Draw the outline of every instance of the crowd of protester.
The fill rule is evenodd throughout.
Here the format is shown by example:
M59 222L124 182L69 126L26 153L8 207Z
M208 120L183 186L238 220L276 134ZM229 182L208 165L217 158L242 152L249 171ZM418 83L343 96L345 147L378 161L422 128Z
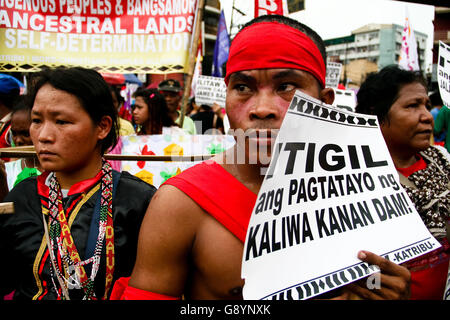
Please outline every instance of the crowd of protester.
M140 87L132 94L131 121L119 117L125 102L119 87L108 85L99 72L79 67L60 67L46 69L34 75L24 96L16 82L0 77L0 147L34 146L37 157L20 159L2 158L0 174L0 195L4 202L14 202L14 213L0 215L0 295L16 300L98 299L242 299L243 282L240 271L246 226L264 177L261 173L261 163L234 164L224 161L227 151L214 157L210 163L195 166L170 179L159 189L126 172L117 172L103 156L117 144L120 136L167 134L224 134L224 108L217 105L197 105L194 98L190 99L183 118L181 114L182 87L176 79L165 79L155 88ZM428 95L426 82L420 74L390 66L368 76L358 92L356 112L377 115L383 136L403 185L426 226L443 247L400 266L367 250L359 252L358 259L380 266L381 288L370 291L362 281L337 289L331 297L338 299L362 298L369 299L442 299L449 263L450 174L448 126L449 111L435 95ZM333 89L325 87L326 55L322 39L310 28L289 18L274 15L258 17L244 26L233 41L227 66L227 116L232 129L278 130L295 91L299 90L327 104L332 104L334 97ZM272 41L277 51L262 50ZM248 147L237 143L232 149Z

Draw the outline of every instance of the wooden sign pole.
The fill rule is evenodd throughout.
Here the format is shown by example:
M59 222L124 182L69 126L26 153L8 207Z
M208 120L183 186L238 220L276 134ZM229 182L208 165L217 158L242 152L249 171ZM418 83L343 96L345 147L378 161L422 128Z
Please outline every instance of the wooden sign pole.
M183 155L185 156L177 155L133 155L111 154L105 154L104 158L108 160L127 161L168 161L175 162L196 161L200 161L207 160L214 156L209 154L203 155ZM15 158L20 158L37 157L36 153L33 146L26 146L24 147L20 147L0 148L0 157Z
M201 23L203 19L204 0L198 0L198 5L197 9L196 20L194 24L195 30L193 30L191 50L189 54L188 69L184 83L184 89L181 103L180 127L183 127L184 120L186 108L190 93L193 75L194 71L198 47L198 42L200 34L201 27Z

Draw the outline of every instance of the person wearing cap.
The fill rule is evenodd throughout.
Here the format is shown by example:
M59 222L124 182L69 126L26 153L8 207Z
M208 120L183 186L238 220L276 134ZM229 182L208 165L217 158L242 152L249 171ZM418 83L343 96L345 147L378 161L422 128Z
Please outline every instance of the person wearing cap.
M0 148L9 147L11 146L11 140L9 139L10 135L9 132L11 124L11 112L16 99L20 96L20 86L17 80L14 80L11 76L2 74L0 77L0 142Z
M168 79L160 82L158 86L158 89L165 98L169 111L170 116L174 119L175 123L180 124L181 119L181 115L178 110L181 99L181 86L178 80L172 79ZM197 133L193 120L185 116L184 119L182 128L186 133L194 135Z
M119 279L111 295L113 299L230 299L242 299L244 280L240 277L244 244L249 220L264 178L261 169L268 166L248 150L252 143L260 146L271 147L275 140L275 132L279 129L295 91L299 90L330 105L334 98L333 90L325 87L325 51L322 39L310 28L292 19L276 15L258 17L244 26L236 36L231 44L225 80L227 87L226 110L232 129L256 133L253 138L237 139L234 147L173 177L160 187L150 204L140 231L137 258L131 277ZM359 282L345 286L342 291L335 292L335 298L345 299L354 294L359 297L370 299L399 299L408 297L410 273L407 269L370 252L360 251L357 256L367 263L380 266L380 289L370 291L364 283ZM237 154L239 150L245 150L245 162L229 161L229 154Z

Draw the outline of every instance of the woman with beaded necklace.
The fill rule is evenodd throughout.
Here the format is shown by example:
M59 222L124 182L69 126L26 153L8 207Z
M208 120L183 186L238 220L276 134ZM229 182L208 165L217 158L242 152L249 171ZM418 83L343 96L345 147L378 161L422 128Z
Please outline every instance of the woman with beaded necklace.
M33 79L28 101L32 107L30 133L38 157L44 172L40 176L26 179L13 188L4 201L14 203L16 213L0 217L0 252L3 262L0 267L0 293L4 294L15 290L14 299L108 299L112 285L117 278L131 273L135 260L138 232L146 209L156 189L128 173L114 171L102 155L116 145L118 133L117 111L114 106L108 86L99 73L92 70L77 67L44 70Z

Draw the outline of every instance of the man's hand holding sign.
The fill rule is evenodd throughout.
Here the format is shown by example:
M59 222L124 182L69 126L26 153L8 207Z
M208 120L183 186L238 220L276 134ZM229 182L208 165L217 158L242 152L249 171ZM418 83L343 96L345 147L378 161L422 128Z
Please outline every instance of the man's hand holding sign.
M380 277L379 286L375 285L370 286L370 283L364 279L348 285L344 288L346 290L343 296L346 298L354 299L353 293L364 299L377 300L383 299L392 300L399 300L408 299L410 291L409 289L410 273L407 269L375 254L367 251L360 251L358 254L358 258L370 265L378 266L380 270Z
M398 176L378 127L376 117L351 113L325 104L297 90L291 102L276 140L271 163L259 192L248 230L243 255L242 276L245 280L244 299L307 299L366 277L381 269L380 287L370 290L354 284L346 288L365 298L383 298L388 299L405 298L408 291L403 280L409 280L409 272L399 264L441 246L428 232L398 180ZM384 257L368 252L359 252L363 248ZM357 256L366 263L357 260Z

